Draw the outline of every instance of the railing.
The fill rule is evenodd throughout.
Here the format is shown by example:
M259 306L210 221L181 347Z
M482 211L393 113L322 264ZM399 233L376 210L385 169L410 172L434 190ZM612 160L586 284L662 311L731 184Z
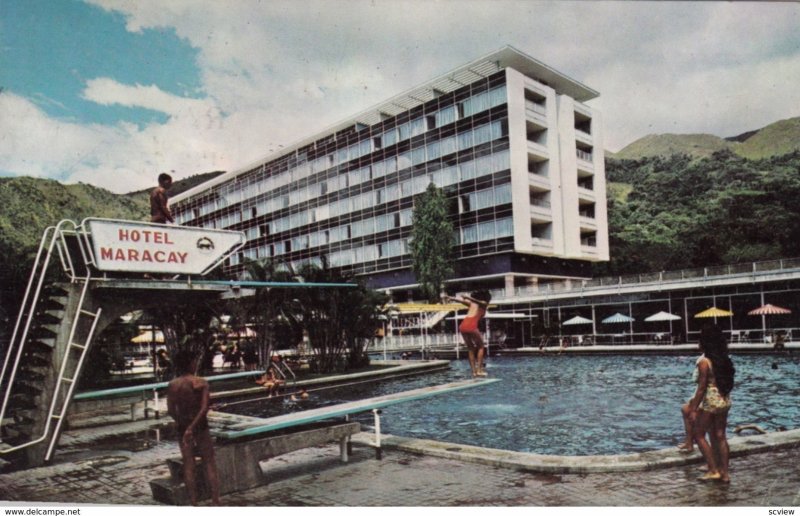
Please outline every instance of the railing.
M390 336L375 340L368 350L371 352L381 352L385 350L388 352L407 350L419 350L423 349L427 350L437 348L454 348L460 341L460 337L456 334L432 334L428 335L410 335Z
M705 281L715 279L738 276L749 276L756 277L763 274L785 271L797 271L800 267L800 258L785 259L699 268L621 276L602 277L578 282L568 285L564 283L554 283L540 284L537 288L525 287L517 287L512 296L508 296L503 288L491 291L493 298L498 299L506 299L510 297L553 294L558 293L572 293L581 294L594 289L600 289L615 286L632 286L657 285L666 283L701 279Z
M530 110L536 113L546 116L546 107L543 105L526 99L525 103L525 107Z
M576 149L576 154L578 158L589 162L592 162L592 154L589 152L583 151L579 149Z

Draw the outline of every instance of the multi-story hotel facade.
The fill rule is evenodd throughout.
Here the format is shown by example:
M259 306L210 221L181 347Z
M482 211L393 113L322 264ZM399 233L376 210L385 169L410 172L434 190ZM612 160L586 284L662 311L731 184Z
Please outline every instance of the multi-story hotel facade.
M172 199L172 206L178 224L240 230L247 234L247 245L228 260L225 270L233 276L242 272L248 260L271 259L298 267L305 263L321 263L323 255L331 266L365 278L371 287L395 291L402 300L415 285L409 249L414 199L432 182L442 188L452 201L451 218L455 229L456 261L455 289L534 287L540 282L563 281L590 277L590 262L609 260L603 140L600 114L585 104L599 93L513 48L505 47L401 94L249 166L219 176Z

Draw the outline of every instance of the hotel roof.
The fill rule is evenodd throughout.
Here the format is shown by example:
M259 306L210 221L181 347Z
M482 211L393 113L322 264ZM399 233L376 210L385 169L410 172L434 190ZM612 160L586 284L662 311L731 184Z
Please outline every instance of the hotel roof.
M369 126L425 103L443 94L451 92L507 68L512 68L553 88L559 93L569 96L580 102L584 102L600 96L598 92L518 50L510 46L505 46L499 50L486 55L391 98L356 115L331 126L311 136L245 166L218 176L174 197L174 203L199 194L217 185L225 183L239 175L262 164L285 156L318 140L358 124Z

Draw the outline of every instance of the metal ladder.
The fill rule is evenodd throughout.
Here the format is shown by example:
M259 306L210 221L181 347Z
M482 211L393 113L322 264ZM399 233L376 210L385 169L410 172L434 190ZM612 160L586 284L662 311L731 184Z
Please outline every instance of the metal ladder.
M6 355L0 375L0 386L5 389L0 415L0 426L4 425L9 403L21 365L24 353L34 340L30 338L31 329L37 317L37 308L55 250L58 254L62 269L73 284L82 284L80 296L73 316L60 311L61 321L57 328L64 324L71 324L68 341L63 355L48 408L38 407L37 416L46 418L44 428L39 435L29 435L27 441L12 446L6 445L0 448L0 455L15 452L41 443L50 437L45 459L49 461L59 437L62 425L96 327L101 311L93 312L83 309L91 275L92 256L88 246L88 238L73 221L63 220L57 225L46 229L41 240ZM74 342L78 326L84 318L88 318L89 328L84 342ZM73 237L78 249L70 248L67 237ZM51 347L55 350L58 340L56 336ZM76 268L76 259L80 260L81 271ZM69 386L65 395L62 391L64 385ZM51 434L53 423L55 427Z
M274 368L279 376L285 381L288 381L288 376L292 376L292 385L296 385L296 375L288 365L282 360L271 363Z

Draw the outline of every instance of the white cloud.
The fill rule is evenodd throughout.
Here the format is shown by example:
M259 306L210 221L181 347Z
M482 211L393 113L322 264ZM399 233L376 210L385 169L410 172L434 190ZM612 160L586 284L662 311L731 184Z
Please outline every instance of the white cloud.
M108 126L71 124L50 119L32 103L10 95L0 95L0 170L90 182L120 192L151 185L159 171L175 170L178 177L211 170L240 168L278 149L440 74L505 45L510 44L599 91L601 96L590 104L602 109L608 149L617 150L644 134L662 132L708 132L726 137L798 114L800 98L794 87L800 80L800 6L791 3L643 2L421 1L275 1L199 2L195 0L90 0L92 4L123 14L129 31L171 30L197 49L204 99L183 98L163 91L158 85L124 84L114 77L99 77L88 82L82 96L96 103L154 110L168 115L167 122L140 128L123 124Z
M216 109L210 101L185 98L164 92L155 85L144 86L137 84L133 86L122 84L110 78L97 78L89 80L83 94L84 98L102 105L111 105L118 104L126 107L143 108L158 111L172 116L191 115L196 116Z

